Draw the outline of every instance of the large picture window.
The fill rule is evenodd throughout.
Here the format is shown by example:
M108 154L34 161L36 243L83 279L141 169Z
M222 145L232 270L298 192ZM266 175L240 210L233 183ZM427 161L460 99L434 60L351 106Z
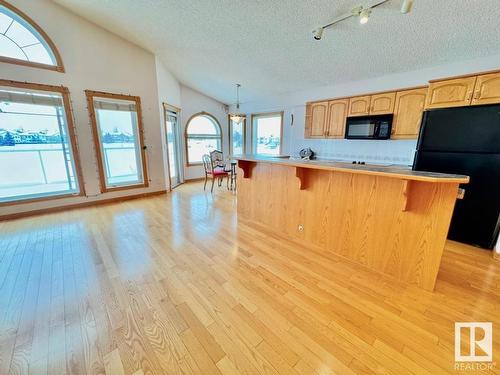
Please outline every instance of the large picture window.
M66 88L51 86L22 83L0 80L0 203L13 202L83 194L80 176L71 114L69 110L69 95Z
M246 149L245 145L246 139L245 138L246 130L245 132L246 126L246 119L244 119L238 123L233 121L230 116L228 116L229 128L229 139L230 155L240 155L245 153Z
M0 0L0 61L25 65L54 70L63 72L64 70L60 56L54 44L45 32L31 19L25 14L18 9L4 1Z
M222 134L220 126L216 119L212 115L202 112L191 117L186 126L186 142L187 164L198 164L202 163L202 158L204 154L208 154L214 150L218 150L222 151Z
M252 115L252 152L256 154L269 155L279 155L281 152L282 142L283 112L272 113L256 114Z
M148 186L147 174L145 160L145 149L143 137L143 130L141 116L140 97L111 94L86 90L98 161L102 192Z

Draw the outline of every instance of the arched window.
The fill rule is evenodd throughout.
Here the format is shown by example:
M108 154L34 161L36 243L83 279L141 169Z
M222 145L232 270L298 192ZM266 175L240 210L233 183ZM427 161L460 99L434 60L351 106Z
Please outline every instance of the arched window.
M64 70L60 56L54 44L47 35L33 20L16 8L2 0L0 0L0 61L54 70L63 72Z
M185 133L186 139L187 165L202 163L202 156L213 150L221 150L222 142L222 134L220 125L213 115L203 112L191 116L187 124Z

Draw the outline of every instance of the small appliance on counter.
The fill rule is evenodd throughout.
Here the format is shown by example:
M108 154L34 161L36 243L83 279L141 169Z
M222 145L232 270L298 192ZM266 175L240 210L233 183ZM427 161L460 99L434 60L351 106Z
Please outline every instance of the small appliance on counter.
M315 154L312 150L311 148L303 148L299 153L300 158L303 160L311 160L315 159Z
M377 115L353 117L348 117L346 121L346 126L345 139L360 139L375 140L390 139L393 116L391 113L386 115Z

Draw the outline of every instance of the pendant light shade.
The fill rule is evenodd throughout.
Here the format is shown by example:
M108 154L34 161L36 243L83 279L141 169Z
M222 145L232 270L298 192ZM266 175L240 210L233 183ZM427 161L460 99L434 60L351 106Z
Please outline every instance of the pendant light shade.
M231 115L231 120L235 123L239 124L240 123L245 119L245 116L243 115L231 114L230 117Z
M240 113L239 91L239 89L241 86L240 84L236 84L237 99L236 106L236 112L229 115L232 122L239 124L240 123L244 120L246 116L245 115Z

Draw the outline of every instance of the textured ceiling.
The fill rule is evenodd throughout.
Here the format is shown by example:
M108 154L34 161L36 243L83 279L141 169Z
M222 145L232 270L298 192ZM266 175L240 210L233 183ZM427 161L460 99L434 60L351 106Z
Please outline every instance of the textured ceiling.
M157 54L166 67L184 84L226 103L233 103L235 95L234 83L242 83L242 101L251 101L279 93L311 88L417 69L445 63L496 54L500 52L500 11L499 0L416 0L411 14L403 15L398 12L402 0L392 0L374 10L367 25L360 25L354 17L325 31L322 42L312 40L311 30L358 5L368 3L361 0L103 0L53 0L65 7L101 26Z

